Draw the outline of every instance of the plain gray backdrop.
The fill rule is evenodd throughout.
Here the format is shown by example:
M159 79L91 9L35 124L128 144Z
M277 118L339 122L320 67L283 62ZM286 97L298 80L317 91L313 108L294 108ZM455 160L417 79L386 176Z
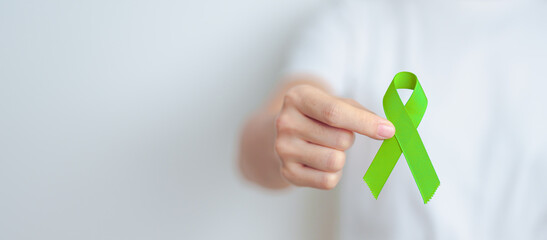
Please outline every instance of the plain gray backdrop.
M28 1L0 0L0 239L329 239L333 237L333 226L337 222L334 193L308 189L277 192L266 191L246 182L239 176L235 162L238 134L245 117L262 103L276 83L290 43L304 23L326 0L309 0L155 1L63 1L41 0Z

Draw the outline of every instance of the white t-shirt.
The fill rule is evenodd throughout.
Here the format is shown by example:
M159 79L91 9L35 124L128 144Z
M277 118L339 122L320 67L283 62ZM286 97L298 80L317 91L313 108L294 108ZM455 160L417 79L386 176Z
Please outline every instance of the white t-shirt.
M547 86L547 1L379 1L344 1L325 11L303 32L290 56L287 73L306 72L321 76L331 84L338 95L352 98L383 117L382 98L396 72L409 71L416 74L430 102L418 130L442 184L429 203L425 206L403 155L399 160L376 201L362 178L382 142L359 136L349 152L340 185L340 219L338 230L341 239L547 239L547 100L544 94Z

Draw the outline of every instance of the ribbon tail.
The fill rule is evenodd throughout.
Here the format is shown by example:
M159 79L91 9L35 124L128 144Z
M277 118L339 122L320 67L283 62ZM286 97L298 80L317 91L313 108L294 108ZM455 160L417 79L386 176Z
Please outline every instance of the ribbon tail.
M440 181L438 177L421 139L416 129L411 127L410 118L406 121L397 122L400 126L409 125L405 127L402 127L398 134L397 138L402 149L408 165L422 197L425 205L432 197L440 184Z
M425 204L433 197L436 191L440 185L440 181L434 171L429 174L428 173L427 177L423 175L417 178L415 176L415 180L418 186L420 193ZM414 172L413 175L415 175Z
M420 157L406 155L413 155L412 153L404 155L407 160L407 163L409 167L417 185L425 205L431 198L432 198L440 184L440 181L428 156L422 144L423 151Z
M368 169L363 178L369 187L373 196L377 199L383 187L391 173L402 153L402 151L395 137L384 140L381 146Z

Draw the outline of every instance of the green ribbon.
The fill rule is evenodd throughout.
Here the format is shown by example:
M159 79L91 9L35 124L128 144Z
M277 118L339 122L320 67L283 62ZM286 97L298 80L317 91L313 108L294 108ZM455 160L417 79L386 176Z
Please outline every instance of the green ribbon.
M418 125L421 121L427 106L427 99L423 90L417 78L413 73L407 72L401 72L396 74L385 94L383 100L384 111L388 120L392 122L396 129L395 136L384 141L363 178L369 187L374 197L377 199L379 194L398 160L403 153L425 204L430 200L440 183L436 173L417 130ZM406 104L403 103L396 89L409 89L414 90Z

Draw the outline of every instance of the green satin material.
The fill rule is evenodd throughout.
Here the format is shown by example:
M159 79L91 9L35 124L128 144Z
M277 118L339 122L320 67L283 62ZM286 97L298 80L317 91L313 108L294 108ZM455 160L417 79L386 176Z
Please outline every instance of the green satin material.
M427 107L427 99L423 90L417 78L413 73L407 72L401 72L396 74L385 94L383 100L384 111L388 120L394 124L396 131L394 137L384 140L379 150L363 178L369 187L374 197L377 198L400 156L404 154L405 158L421 194L424 204L428 202L434 194L440 183L438 177L432 164L417 130L418 125L421 121ZM409 89L414 90L406 104L404 105L396 89Z

